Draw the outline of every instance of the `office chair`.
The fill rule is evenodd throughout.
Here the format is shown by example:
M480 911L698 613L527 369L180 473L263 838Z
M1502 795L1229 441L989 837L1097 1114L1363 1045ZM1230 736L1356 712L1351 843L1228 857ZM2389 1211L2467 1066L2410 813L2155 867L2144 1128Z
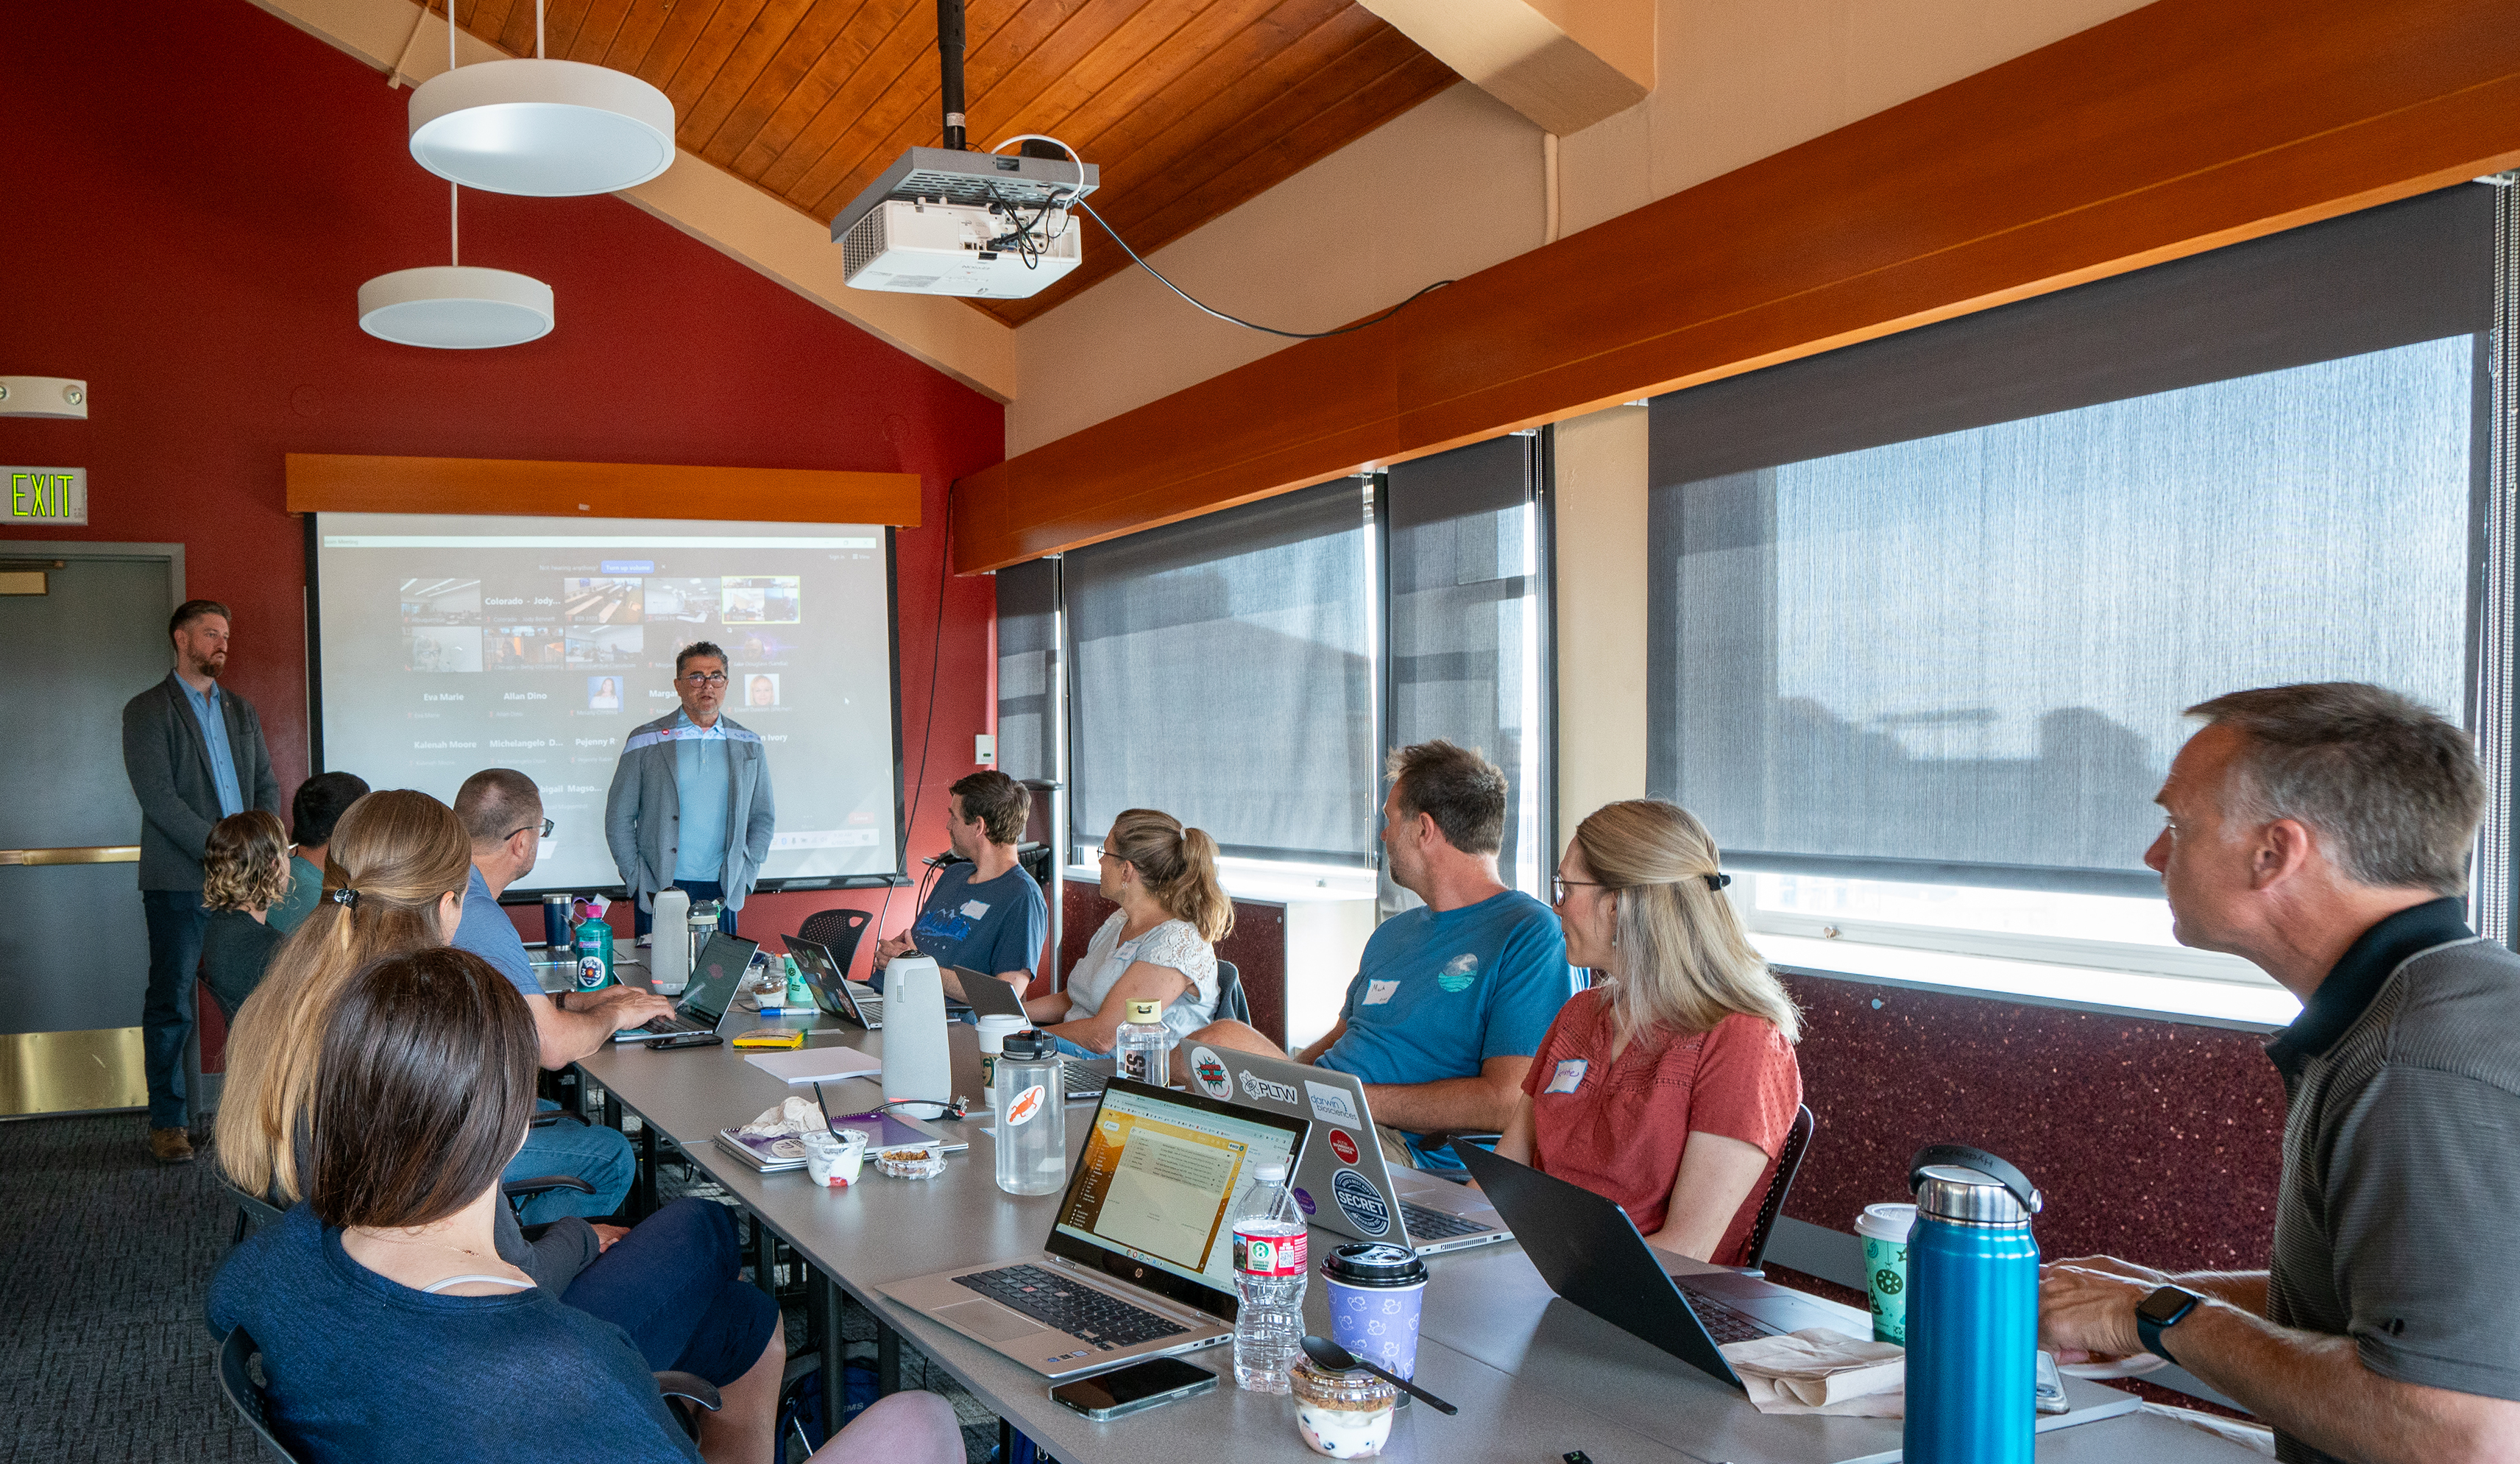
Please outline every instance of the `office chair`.
M248 1423L272 1457L284 1464L301 1464L299 1457L289 1449L271 1430L265 1384L255 1381L254 1373L260 1361L260 1349L244 1327L234 1328L223 1341L218 1360L221 1386L229 1401ZM721 1407L721 1395L715 1386L690 1373L667 1371L653 1374L660 1396L713 1412ZM689 1435L697 1432L688 1407L670 1409Z
M1221 959L1216 961L1217 975L1217 994L1214 1012L1214 1018L1236 1020L1248 1025L1251 1021L1251 1010L1239 977L1238 969L1235 963Z
M230 1200L236 1205L238 1212L231 1245L239 1244L249 1234L263 1225L277 1221L283 1212L260 1197L249 1194L221 1176L220 1183Z
M873 918L872 913L862 909L842 907L819 911L808 917L798 934L804 938L822 944L830 951L835 969L844 979L849 977L855 952Z
M1764 1255L1786 1197L1802 1162L1817 1124L1809 1106L1801 1106L1779 1152L1776 1170L1756 1215L1744 1270L1750 1274L1763 1274Z

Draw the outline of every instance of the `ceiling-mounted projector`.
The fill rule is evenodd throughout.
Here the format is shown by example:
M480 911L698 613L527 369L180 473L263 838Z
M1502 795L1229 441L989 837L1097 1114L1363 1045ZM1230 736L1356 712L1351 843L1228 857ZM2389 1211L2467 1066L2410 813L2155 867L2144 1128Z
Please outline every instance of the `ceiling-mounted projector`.
M844 282L854 288L972 297L1016 298L1033 296L1064 277L1081 262L1081 235L1067 206L1099 186L1099 169L1061 157L1049 159L913 147L832 221L832 239L843 248Z

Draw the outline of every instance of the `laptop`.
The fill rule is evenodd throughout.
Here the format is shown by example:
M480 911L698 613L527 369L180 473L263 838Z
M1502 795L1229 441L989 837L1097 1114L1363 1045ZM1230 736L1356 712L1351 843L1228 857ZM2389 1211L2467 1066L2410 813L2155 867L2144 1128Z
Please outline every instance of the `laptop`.
M1504 1241L1512 1236L1503 1217L1480 1191L1411 1169L1393 1170L1386 1166L1359 1078L1345 1073L1197 1044L1179 1051L1188 1081L1208 1095L1262 1110L1316 1121L1321 1126L1293 1176L1295 1198L1312 1222L1357 1239L1407 1245L1422 1256Z
M614 1033L615 1043L638 1043L680 1034L718 1031L734 1008L736 994L759 943L720 932L713 933L698 959L690 982L672 1013L636 1028L621 1029Z
M1540 1275L1557 1296L1738 1390L1746 1391L1718 1345L1821 1326L1862 1337L1869 1333L1866 1315L1755 1277L1720 1269L1673 1275L1666 1263L1696 1264L1654 1253L1619 1205L1587 1189L1510 1161L1464 1140L1451 1146L1513 1229Z
M1294 1163L1304 1146L1308 1121L1114 1078L1099 1105L1044 1250L1004 1264L961 1268L885 1285L884 1294L1053 1380L1099 1372L1129 1361L1201 1349L1231 1340L1238 1307L1231 1220L1251 1205L1258 1166L1271 1161Z
M786 952L794 958L823 1011L867 1030L880 1030L883 997L870 988L858 987L846 980L826 946L795 934L785 938Z

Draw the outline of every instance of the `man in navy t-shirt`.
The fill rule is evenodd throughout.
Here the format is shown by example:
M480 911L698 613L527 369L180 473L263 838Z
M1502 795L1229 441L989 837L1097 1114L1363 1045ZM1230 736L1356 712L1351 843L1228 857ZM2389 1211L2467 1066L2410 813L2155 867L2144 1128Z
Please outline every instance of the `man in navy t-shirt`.
M1557 919L1542 901L1503 885L1496 868L1508 806L1505 775L1475 752L1437 740L1394 754L1382 835L1392 880L1426 902L1382 922L1368 942L1334 1029L1295 1057L1362 1078L1388 1159L1433 1169L1460 1169L1443 1141L1450 1132L1501 1132L1517 1103L1524 1075L1559 1009L1577 989ZM1204 1028L1188 1038L1277 1057L1282 1050L1249 1026L1228 1020Z
M873 961L878 974L894 957L914 953L932 957L944 971L945 993L960 1000L963 990L951 968L960 967L996 976L1021 991L1030 984L1048 931L1047 903L1039 885L1019 867L1016 851L1030 812L1030 795L1022 785L1000 771L991 770L968 775L949 788L949 843L954 853L970 862L951 865L939 874L910 932L878 941Z

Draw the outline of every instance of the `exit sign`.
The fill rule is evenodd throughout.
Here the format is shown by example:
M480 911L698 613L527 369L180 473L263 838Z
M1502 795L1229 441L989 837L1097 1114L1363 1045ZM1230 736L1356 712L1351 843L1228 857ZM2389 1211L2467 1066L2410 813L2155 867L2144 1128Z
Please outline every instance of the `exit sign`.
M4 467L0 471L6 477L8 521L18 523L85 526L88 522L87 471L82 468L36 467Z

